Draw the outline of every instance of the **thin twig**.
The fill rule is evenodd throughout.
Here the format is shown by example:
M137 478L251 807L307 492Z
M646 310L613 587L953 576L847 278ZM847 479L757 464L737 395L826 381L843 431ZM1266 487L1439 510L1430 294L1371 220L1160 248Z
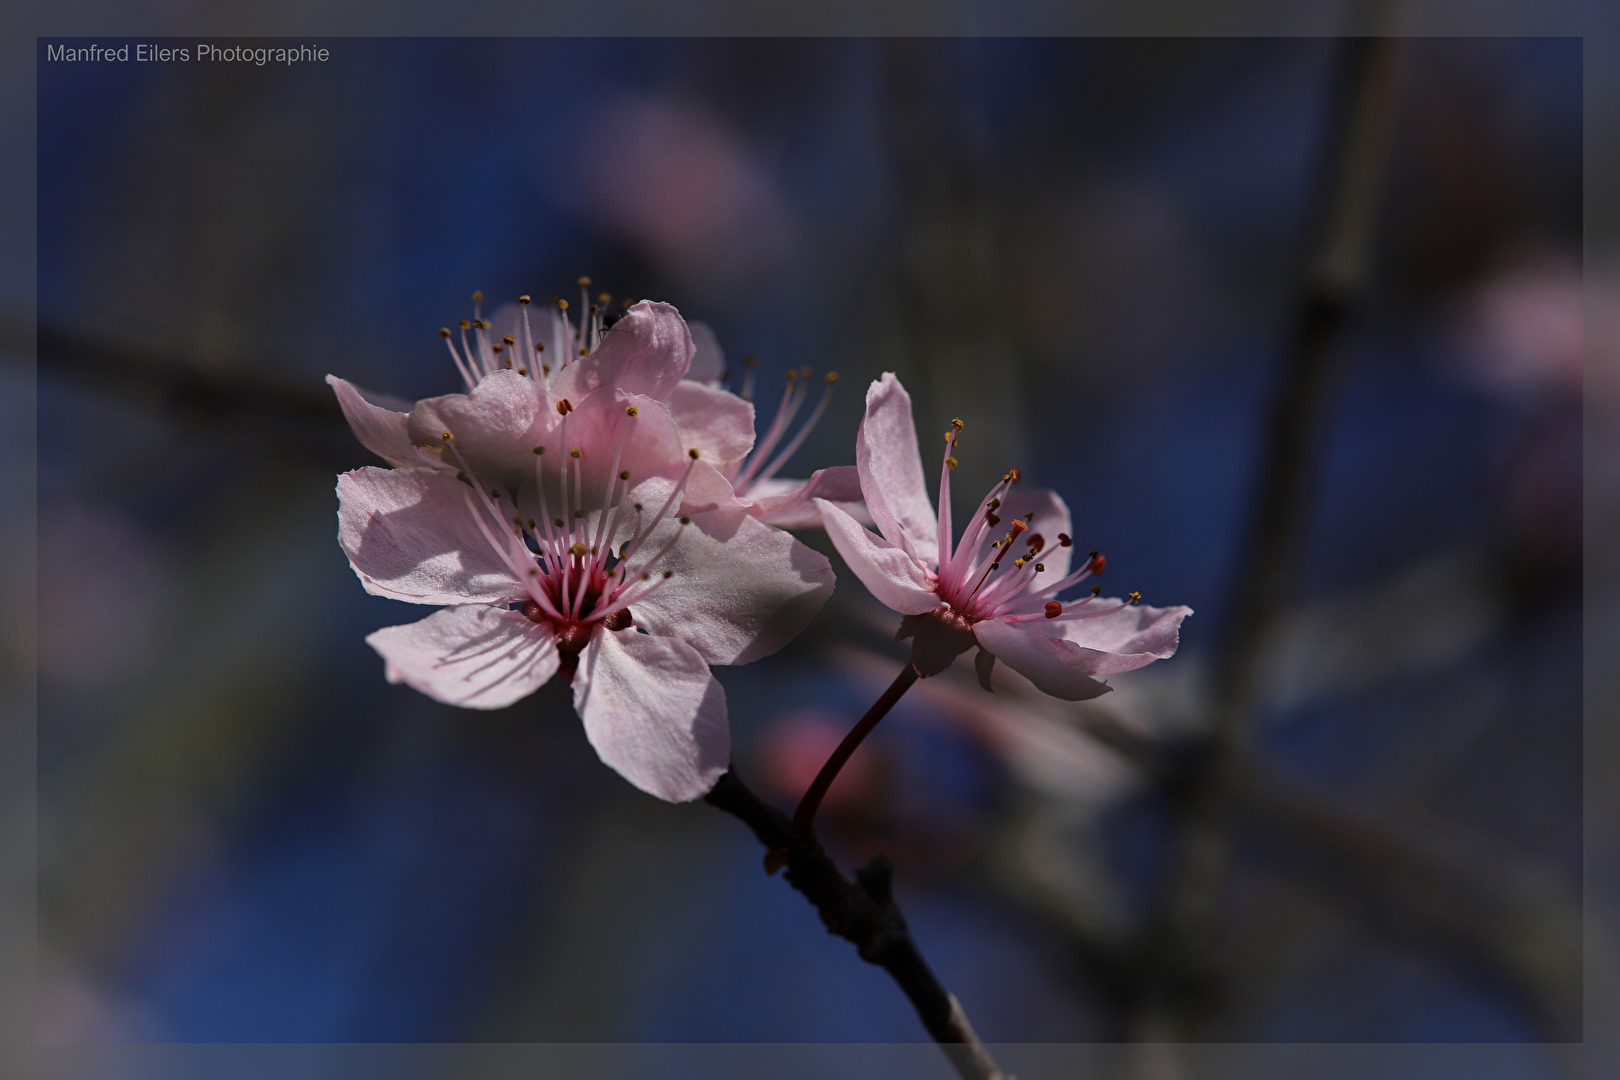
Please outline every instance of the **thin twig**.
M827 930L855 944L861 958L886 970L910 1000L928 1032L941 1047L963 1080L1008 1080L979 1039L957 999L944 988L923 957L891 892L892 864L880 855L856 872L856 882L849 882L813 837L795 837L788 816L758 797L733 771L727 771L704 800L746 823L770 854L785 851L785 879L813 904Z
M822 799L851 755L917 679L918 673L914 665L908 662L893 682L845 737L825 763L803 796L792 818L791 829L795 837L808 838L814 835L814 819Z

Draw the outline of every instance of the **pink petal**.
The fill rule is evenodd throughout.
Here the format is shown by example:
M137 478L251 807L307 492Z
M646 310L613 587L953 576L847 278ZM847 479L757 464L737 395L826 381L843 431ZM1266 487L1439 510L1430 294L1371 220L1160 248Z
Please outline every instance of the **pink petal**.
M644 548L660 551L667 542L674 544L655 568L674 572L651 596L631 606L635 623L655 634L676 637L693 646L708 664L745 664L776 651L801 632L833 592L835 577L827 559L782 531L763 524L734 503L728 507L690 514L691 523L683 528L672 520L653 532Z
M1172 656L1178 647L1180 623L1193 612L1189 606L1158 608L1145 605L1128 606L1117 613L1095 618L1072 620L1034 620L1023 625L1032 626L1045 635L1060 636L1065 642L1098 655L1096 674L1112 674L1136 669L1154 661Z
M678 477L689 463L686 441L665 403L652 398L606 388L586 396L568 417L565 441L563 424L555 427L546 441L548 472L576 448L583 452L577 463L583 483L583 499L587 506L600 506L611 485L616 451L618 455L618 470L631 473L631 484L639 484L650 477ZM534 459L528 458L531 474Z
M995 618L974 623L973 632L982 647L1008 666L1027 677L1043 692L1065 700L1078 701L1098 697L1112 688L1091 678L1093 661L1100 656L1061 639L1046 636L1028 629L1030 623L1007 624Z
M713 464L725 465L740 460L752 450L755 439L754 424L755 412L752 404L723 389L710 387L688 379L680 382L669 396L668 407L680 430L682 440L687 447L699 449L703 459Z
M905 614L921 614L940 606L941 600L924 567L910 554L888 540L869 531L846 512L827 500L817 499L814 504L820 512L824 526L835 547L851 569L877 600L893 610Z
M447 471L428 469L387 469L367 467L339 475L339 543L368 592L410 602L440 605L497 601L523 595L523 587L478 529L465 501L470 490Z
M841 505L843 509L858 521L867 524L870 517L861 501L858 472L853 466L839 466L817 471L806 481L773 478L750 486L750 513L762 521L780 528L819 528L822 524L820 513L812 501L818 497Z
M328 375L326 381L332 387L347 421L361 444L391 464L402 467L427 464L411 441L407 429L407 414L411 405L405 403L405 411L396 410L393 405L401 400L360 388L336 376Z
M452 394L420 401L409 415L408 428L412 442L439 454L447 466L460 467L444 446L443 432L452 432L456 451L479 478L486 482L514 471L532 470L532 447L542 444L559 417L545 408L542 389L530 378L502 368L484 377L470 394Z
M575 704L589 739L602 761L643 791L671 802L693 800L707 793L729 765L730 748L724 692L697 651L680 640L643 634L631 629L615 632L598 629L582 654L573 684Z
M694 354L685 379L707 384L717 384L725 374L724 353L711 327L700 321L692 321L687 324L694 343Z
M1031 534L1039 533L1045 542L1037 561L1047 569L1034 575L1033 591L1038 592L1045 586L1056 583L1069 573L1073 547L1065 548L1060 545L1058 535L1072 532L1069 509L1063 499L1054 492L1038 488L1026 489L1020 485L1012 488L1002 499L1002 505L996 512L1004 521L1003 531L1012 518L1025 518L1033 511L1034 516L1029 533L1023 534L1018 543L1021 550Z
M388 682L403 682L445 704L489 710L504 707L535 691L555 674L560 662L552 633L517 612L492 606L470 605L445 608L415 623L384 628L365 638L385 660Z
M909 396L893 373L886 373L868 389L865 417L857 435L857 468L865 503L884 538L903 547L931 567L936 560L938 547L937 520L926 489Z
M687 374L695 349L692 337L677 309L667 303L642 301L633 306L603 337L597 349L586 357L574 360L553 374L552 388L555 395L569 396L575 403L590 391L606 385L664 401Z

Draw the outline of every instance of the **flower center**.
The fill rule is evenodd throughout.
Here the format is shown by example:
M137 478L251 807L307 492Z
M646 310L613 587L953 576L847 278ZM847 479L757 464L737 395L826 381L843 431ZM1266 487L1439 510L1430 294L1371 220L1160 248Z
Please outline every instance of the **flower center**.
M1058 594L1105 570L1107 559L1093 550L1079 569L1060 578L1046 574L1049 549L1047 537L1034 529L1034 511L1011 520L1003 533L1002 501L1021 480L1020 470L1013 466L986 495L954 548L950 504L950 476L957 464L955 453L963 423L955 419L946 434L939 490L937 581L939 592L951 612L967 622L996 618L1014 622L1036 619L1075 619L1110 614L1128 605L1122 601L1093 602L1101 592L1099 585L1077 602L1059 602ZM1074 545L1070 536L1062 531L1056 535L1056 549L1065 551ZM1140 597L1132 592L1129 603L1134 605Z
M656 511L632 498L633 476L620 467L626 444L637 426L638 406L626 406L611 456L604 454L606 447L570 445L569 420L574 408L566 399L556 404L562 419L551 446L535 446L532 491L525 485L528 515L520 507L518 493L485 485L472 474L449 432L444 432L443 444L462 470L461 477L470 488L465 503L482 535L521 584L525 594L513 600L530 620L553 629L566 664L584 647L596 622L615 632L631 626L630 607L656 591L674 572L661 566L691 519L682 515L660 545L648 543L659 526L674 514L699 457L697 450L688 451L687 465ZM596 490L588 492L585 464L598 453L610 466Z

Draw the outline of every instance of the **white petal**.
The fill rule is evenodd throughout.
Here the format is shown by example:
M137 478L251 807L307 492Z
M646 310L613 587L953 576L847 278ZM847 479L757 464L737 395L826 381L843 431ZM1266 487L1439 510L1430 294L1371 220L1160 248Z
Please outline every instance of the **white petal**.
M559 661L553 635L518 612L492 606L468 605L443 609L415 623L385 628L368 635L367 641L385 659L388 682L403 682L441 702L468 708L499 709L532 693L556 673Z
M671 393L667 405L679 428L684 448L699 449L703 460L716 465L726 465L744 458L753 448L755 411L752 404L723 389L713 388L691 380L682 380Z
M674 572L651 596L631 606L635 622L655 634L677 637L691 645L710 664L744 664L776 651L803 630L832 593L835 579L828 559L782 531L766 525L736 505L691 514L689 526L667 521L643 544L643 552L654 553L674 543L653 568L655 573Z
M865 416L857 436L857 469L866 506L884 537L909 551L931 567L936 560L938 547L936 515L927 492L912 415L910 396L892 373L885 373L868 391Z
M822 526L820 513L812 500L821 498L837 504L862 524L871 524L870 516L862 502L857 470L852 466L838 466L815 471L807 481L775 478L754 483L749 488L750 514L768 524L781 528L818 528Z
M523 595L523 585L479 530L465 499L470 490L447 471L428 469L387 469L367 467L339 475L339 543L368 592L410 602L443 605L497 601Z
M410 436L415 445L439 451L446 466L460 467L456 457L443 450L443 432L453 432L455 451L484 484L495 482L515 472L520 475L532 468L532 447L545 443L558 417L544 408L543 393L537 382L512 370L501 369L484 376L472 393L446 395L419 401L407 419Z
M724 692L697 651L679 640L642 634L631 628L616 632L598 629L582 654L573 684L575 703L589 739L602 761L643 791L671 802L693 800L707 793L729 765L730 748Z
M825 500L817 499L815 503L829 537L850 568L877 600L901 614L922 614L939 606L941 600L924 567L909 553L882 537L873 534L842 509Z
M686 324L672 304L644 300L635 304L603 336L595 352L572 361L552 375L552 392L570 397L577 406L582 396L604 385L664 401L687 374L696 347Z
M975 623L972 630L983 648L1005 664L1027 677L1043 692L1062 699L1074 701L1091 699L1109 691L1110 687L1090 677L1092 657L1084 655L1089 652L1059 638L1049 637L1028 629L1030 623L1009 624L995 619Z
M1093 673L1110 674L1137 669L1154 661L1172 656L1178 648L1180 623L1193 612L1189 606L1159 608L1143 605L1127 605L1116 613L1087 619L1065 620L1032 620L1028 625L1039 627L1039 632L1060 634L1063 640L1086 651L1101 654ZM1113 598L1102 598L1098 603L1109 603Z
M403 412L393 407L401 401L390 396L362 389L336 376L328 375L326 380L333 389L344 415L356 437L361 444L391 464L402 467L429 464L411 442L407 428L409 402Z

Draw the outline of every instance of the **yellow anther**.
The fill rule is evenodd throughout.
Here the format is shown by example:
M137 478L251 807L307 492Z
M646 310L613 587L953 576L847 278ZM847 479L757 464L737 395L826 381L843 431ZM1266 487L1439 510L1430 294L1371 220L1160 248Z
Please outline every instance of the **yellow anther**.
M1017 558L1014 562L1015 568L1021 569L1025 564L1025 560L1022 558Z
M570 457L576 459L580 458L582 455L582 449L577 447L570 451Z
M572 555L579 557L586 555L588 551L587 546L582 542L576 542L571 545L569 550Z
M480 303L483 299L483 294L481 290L477 290L472 295L472 300L476 303Z
M500 354L504 349L503 343L496 343L491 346L493 352L496 354Z
M526 294L518 296L517 301L520 305L527 305L531 303L531 297Z
M610 304L611 300L610 294L603 292L598 295L597 299L598 303L604 306Z
M440 329L441 338L447 339L451 336L451 332L448 327Z
M465 330L471 328L471 321L463 319L459 323L460 329Z
M582 287L589 287L591 283L591 279L587 276L582 276L578 278L577 284Z
M632 405L626 408L626 415L633 418L637 416L639 411L637 406Z
M569 306L568 300L560 298L556 300L559 310L567 310Z
M447 430L441 432L441 439L447 441L452 440L453 436L451 432Z
M829 372L825 377L826 382L831 385L837 383L839 379L839 376L837 372Z
M958 463L957 459L953 456L948 456L944 459L947 468L954 470L957 467Z
M962 430L965 426L962 420L958 418L953 418L951 422L952 428L956 431Z
M1139 604L1142 595L1138 592L1134 591L1128 594L1129 603L1133 605Z
M503 343L510 346L515 344L515 338L509 334L503 336Z
M1035 569L1037 573L1045 572L1045 568L1044 563L1037 562L1035 565Z

